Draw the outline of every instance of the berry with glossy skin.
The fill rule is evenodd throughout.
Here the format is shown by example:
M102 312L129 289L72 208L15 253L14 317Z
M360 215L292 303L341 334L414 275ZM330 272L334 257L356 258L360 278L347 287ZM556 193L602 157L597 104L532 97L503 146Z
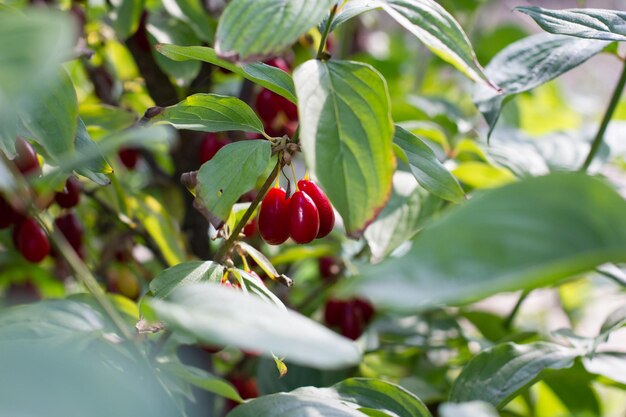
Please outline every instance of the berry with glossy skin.
M70 208L74 207L79 203L80 199L80 194L81 188L80 183L75 177L71 176L66 182L64 190L55 194L55 200L58 205L63 208Z
M7 228L20 220L22 216L13 208L11 204L0 195L0 230Z
M289 238L289 213L290 199L287 198L285 190L281 188L271 188L268 192L261 204L258 221L260 235L268 244L277 245L284 243Z
M27 218L14 228L14 239L17 248L24 257L24 258L33 263L37 263L44 259L50 252L50 244L45 232L41 226L33 218Z
M130 170L134 170L138 162L140 155L139 149L131 148L122 148L118 151L118 155L120 160L125 167Z
M272 126L280 113L283 113L286 118L285 122L296 120L298 117L298 113L296 105L285 98L267 89L262 89L257 96L255 102L255 107L261 118L266 126Z
M309 243L315 239L319 231L320 224L318 211L313 199L302 191L297 191L291 198L289 206L289 229L290 235L295 242L301 244Z
M204 137L200 148L199 159L199 163L202 164L212 159L219 150L223 147L230 143L229 141L221 138L215 133L207 133Z
M78 254L82 254L83 235L84 233L83 228L79 220L74 213L70 212L55 219L54 223L57 230L63 235L70 245Z
M243 230L243 234L247 237L251 237L255 235L257 233L258 229L258 225L255 219L253 219L244 226Z
M26 140L22 138L18 138L15 145L17 155L14 162L20 172L25 175L36 173L40 172L40 166L38 158L36 153L31 145Z
M318 209L320 225L318 235L317 233L317 238L321 238L327 236L333 229L335 222L335 215L331 203L319 186L312 181L303 179L298 182L298 188L310 196Z
M374 307L366 300L359 298L357 298L352 301L355 311L365 325L369 324L375 313Z

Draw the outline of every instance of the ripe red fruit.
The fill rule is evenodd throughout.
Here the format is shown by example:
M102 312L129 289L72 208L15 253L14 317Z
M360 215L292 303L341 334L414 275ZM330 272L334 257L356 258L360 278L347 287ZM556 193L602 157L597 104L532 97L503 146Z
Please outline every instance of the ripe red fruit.
M278 57L277 57L266 61L265 64L278 68L288 73L290 73L291 70L288 64L285 60L285 59Z
M14 239L17 248L24 257L29 261L33 263L37 263L44 259L50 252L50 244L45 232L41 226L33 218L25 218L14 230Z
M118 151L118 155L120 160L125 167L130 170L134 170L138 162L140 154L138 149L132 148L122 148Z
M320 223L318 211L314 202L307 194L301 191L297 191L291 198L289 206L289 227L290 235L295 242L301 244L308 243L315 239L319 231Z
M21 219L21 215L11 206L11 204L0 195L0 230L4 229L17 222Z
M345 302L339 300L329 299L325 305L324 318L326 323L330 326L338 326L341 322L343 315L343 311L345 306Z
M289 213L290 199L287 197L284 189L275 187L269 190L262 202L258 217L259 230L262 237L268 244L275 245L281 244L287 240L289 236Z
M83 235L83 228L79 220L74 213L70 212L55 219L54 224L57 229L65 238L73 249L78 253L82 253Z
M303 179L298 182L298 188L310 196L316 206L318 211L320 224L318 233L316 237L321 238L327 236L333 228L335 223L335 215L331 203L325 194L318 185L311 181Z
M200 164L203 164L208 161L211 160L220 149L230 143L229 141L221 138L215 133L207 133L204 137L200 148L199 159Z
M227 379L233 384L233 385L237 390L242 398L245 399L255 398L259 396L259 394L255 379L250 377L238 376L232 376Z
M354 304L349 301L344 307L340 325L341 333L346 337L355 340L362 334L363 330L361 320L360 322L359 317L354 308Z
M285 114L286 122L298 119L298 113L296 105L285 98L267 89L262 89L256 97L255 106L261 118L266 126L272 126L281 112Z
M250 237L254 236L257 232L258 230L258 226L256 220L253 219L253 220L249 222L245 225L243 229L243 233L246 237Z
M321 277L327 279L331 279L337 276L341 271L341 267L338 263L335 258L331 257L322 257L318 259L318 264Z
M32 146L25 139L18 137L15 145L17 155L14 162L20 172L25 175L34 173L39 172L40 168L39 159L38 161L37 155Z
M372 318L375 313L374 307L366 300L359 298L357 298L352 301L354 309L357 314L362 320L362 321L366 326L370 322Z
M79 181L75 177L71 176L66 182L64 190L55 194L55 200L58 205L63 208L70 208L74 207L79 203L80 197L80 191L81 189Z

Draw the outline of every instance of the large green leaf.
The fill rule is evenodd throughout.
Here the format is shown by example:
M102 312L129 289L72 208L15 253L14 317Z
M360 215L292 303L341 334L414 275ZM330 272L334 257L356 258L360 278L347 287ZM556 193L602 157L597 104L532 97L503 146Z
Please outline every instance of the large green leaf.
M190 366L183 365L182 363L175 361L171 361L158 364L159 368L169 373L174 375L188 383L204 390L238 402L243 402L243 400L233 385L227 381L208 372L202 369Z
M347 61L327 61L310 60L296 69L294 76L299 106L301 142L308 167L321 184L334 206L342 216L348 234L358 236L380 211L389 197L395 163L392 147L393 126L391 121L388 91L383 77L372 67L362 63Z
M163 0L162 3L170 15L175 17L188 23L200 39L208 43L212 44L214 40L214 32L216 28L216 24L209 16L200 0Z
M551 343L541 342L537 342L525 345L519 345L508 343L495 346L482 352L470 360L454 383L450 393L450 401L455 402L484 401L498 408L502 407L523 389L534 382L542 371L546 369L560 369L572 366L574 359L581 353L575 350Z
M537 7L517 7L516 10L526 14L533 18L538 25L549 33L566 35L589 39L593 39L611 41L626 41L626 12L613 10L595 9L588 8L582 9L572 9L554 10Z
M483 84L495 92L496 88L493 82L485 72L478 62L470 41L459 24L452 15L434 0L379 0L380 6L393 18L423 42L432 51L441 58L451 64L472 79Z
M21 120L24 126L38 143L43 146L51 157L55 160L65 157L69 157L74 153L75 147L74 142L77 128L78 110L76 93L69 75L64 71L60 71L57 80L32 92L31 96L32 104L20 112Z
M205 281L221 282L224 269L222 265L209 261L189 261L166 269L157 275L150 283L150 290L155 297L160 298L164 298L168 296L178 287Z
M17 113L16 108L18 104L26 106L31 105L36 98L31 93L50 83L58 73L58 66L69 54L74 41L74 27L70 18L62 13L49 10L33 9L23 13L0 12L0 151L4 151L9 157L15 157L15 138L17 130Z
M526 180L477 195L465 204L449 210L420 232L408 253L402 257L362 268L360 279L354 279L358 292L368 296L378 304L399 309L418 310L442 304L455 304L473 301L499 292L533 288L552 284L607 262L626 260L626 219L622 214L626 209L626 202L610 187L600 180L580 174L560 173ZM571 196L576 196L576 204L571 204Z
M112 26L115 31L117 38L123 41L135 33L138 29L141 17L144 7L144 0L110 0L113 7L110 15L112 22Z
M295 90L291 76L282 70L278 68L262 63L258 62L246 64L239 66L218 57L216 51L210 47L196 46L157 45L156 49L165 56L176 61L199 60L227 69L296 103Z
M275 355L296 363L327 369L346 367L357 364L362 356L355 344L317 323L295 312L286 310L243 292L213 284L195 284L176 289L167 300L153 299L149 301L158 317L166 322L170 329L191 334L203 342L216 345L232 345L248 351L256 351L268 356Z
M265 172L270 161L271 151L271 145L269 141L261 140L247 140L249 141L236 142L221 148L211 160L201 166L197 176L196 196L208 210L211 213L222 221L226 221L233 205L237 202L241 195L251 190L255 185L259 176ZM233 175L234 171L238 175Z
M528 37L509 45L496 55L486 67L486 74L502 89L500 93L483 85L476 85L473 98L476 105L485 118L490 127L489 134L493 130L501 112L503 106L510 96L533 89L559 76L583 63L600 52L607 46L608 42L541 33Z
M425 189L442 198L457 203L464 201L465 195L460 185L456 179L443 165L437 158L431 148L418 137L412 133L399 126L396 126L394 138L394 143L399 146L404 154L405 158L417 180Z
M479 401L472 401L474 402L456 403L445 403L440 406L439 411L441 417L499 417L498 412L490 404Z
M183 129L207 132L234 131L234 130L263 133L263 124L249 106L238 98L212 94L194 94L177 104L166 108L151 120L157 123L168 123L178 129Z
M605 352L596 354L593 358L584 358L583 361L584 366L587 371L593 374L600 375L622 384L626 384L626 354L622 352Z
M319 23L329 11L335 0L233 0L226 7L219 22L216 37L216 50L223 56L238 59L245 59L251 56L268 55L279 52L289 46L310 29Z

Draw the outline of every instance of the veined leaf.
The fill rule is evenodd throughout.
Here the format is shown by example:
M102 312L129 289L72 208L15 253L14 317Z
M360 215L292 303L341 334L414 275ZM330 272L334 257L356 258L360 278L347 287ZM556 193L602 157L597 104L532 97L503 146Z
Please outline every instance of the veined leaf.
M179 264L164 270L151 281L149 287L153 295L158 298L164 298L168 296L177 288L181 286L207 281L221 282L222 277L224 270L223 266L211 261L192 261Z

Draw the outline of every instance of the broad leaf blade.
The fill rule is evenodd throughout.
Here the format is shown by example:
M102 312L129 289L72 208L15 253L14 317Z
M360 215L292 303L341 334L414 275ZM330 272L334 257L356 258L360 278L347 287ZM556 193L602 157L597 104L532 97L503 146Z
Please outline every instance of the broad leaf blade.
M139 26L142 13L144 9L144 0L110 0L113 7L111 14L112 26L118 39L125 40L136 32Z
M271 146L269 141L261 140L249 140L230 144L220 149L214 157L200 168L197 178L198 184L196 191L196 195L207 209L215 216L223 221L227 220L232 207L236 203L240 196L254 187L259 176L264 173L270 161ZM237 175L232 174L237 171Z
M176 61L199 60L227 69L249 80L282 96L295 103L296 102L295 89L290 75L278 68L258 62L246 64L239 66L218 57L216 51L210 47L196 46L157 45L156 49L162 54L171 59Z
M151 120L157 123L167 123L178 129L183 129L207 132L240 131L263 133L263 124L249 106L238 98L211 94L194 94L177 104L167 108Z
M622 214L626 209L626 202L611 188L601 181L584 175L562 173L529 179L480 194L461 206L451 209L422 231L414 241L411 250L403 257L362 268L361 279L355 280L358 292L370 297L377 304L389 307L414 311L443 304L456 304L474 301L499 292L533 288L552 284L605 263L625 261L626 255L626 219ZM569 198L576 195L577 204L572 205Z
M389 99L386 83L380 74L369 65L347 61L327 61L310 60L298 67L294 74L299 106L301 142L308 167L321 184L332 203L342 216L348 234L356 236L374 219L387 201L391 188L391 180L395 165L392 147L393 126L391 121Z
M212 284L197 284L179 288L173 292L167 301L156 299L149 300L159 319L166 321L172 330L179 330L193 335L205 343L220 345L232 345L245 350L261 352L269 357L273 354L293 362L328 369L347 367L357 364L362 356L355 344L317 323L293 311L288 311L253 296L247 295L239 291Z
M347 21L364 13L381 8L380 4L378 0L348 0L339 10L332 21L330 31L334 31L338 27ZM323 30L327 22L326 18L320 25L320 29Z
M231 383L208 372L202 369L191 366L187 366L177 362L167 362L163 364L159 364L159 368L180 378L190 384L204 390L232 400L239 403L244 401Z
M441 58L452 65L472 79L495 91L494 81L490 79L478 62L470 41L457 21L441 6L435 0L379 0L381 7L392 17L424 43L428 48Z
M221 16L216 35L216 49L220 55L237 59L245 59L251 56L268 55L279 52L289 46L310 29L319 23L328 12L336 0L233 0L228 5Z
M454 402L484 401L498 408L502 407L524 388L533 383L542 371L546 369L560 369L572 366L574 359L580 354L576 350L551 343L538 342L525 345L518 345L510 343L495 346L482 352L471 360L465 367L453 385L450 395L450 400Z
M179 287L205 281L210 281L221 282L224 269L222 265L209 261L193 261L183 263L166 269L156 276L150 283L150 290L155 297L160 298L165 298L170 295L173 291Z
M516 10L529 15L541 28L550 33L579 37L580 38L610 41L626 41L626 12L613 10L597 9L574 9L554 10L537 7L517 7Z
M418 137L400 126L396 126L394 138L394 143L398 145L404 153L408 162L412 172L418 181L425 189L442 198L457 203L464 201L465 195L460 185L456 179L443 165L437 158L431 148Z

